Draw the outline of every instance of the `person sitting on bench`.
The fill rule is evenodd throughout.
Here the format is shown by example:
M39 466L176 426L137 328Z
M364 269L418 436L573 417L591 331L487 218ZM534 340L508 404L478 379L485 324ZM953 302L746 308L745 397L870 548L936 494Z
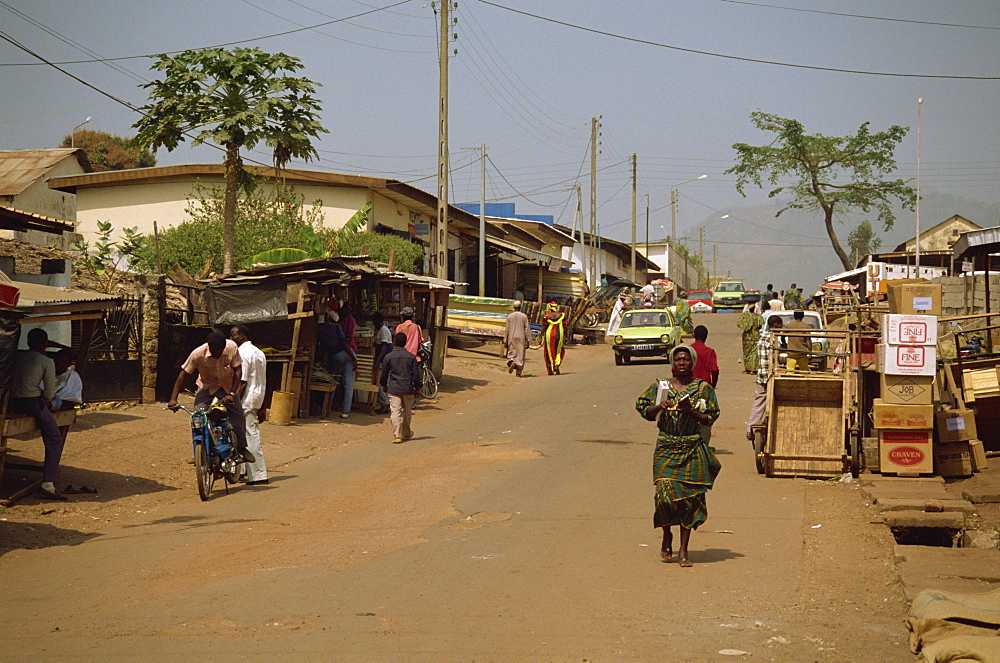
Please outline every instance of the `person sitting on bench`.
M13 413L33 415L41 433L45 450L42 483L39 489L39 496L49 499L67 501L67 497L56 490L54 483L58 478L60 462L64 444L64 439L49 407L57 388L55 362L44 353L49 343L47 332L40 328L32 328L27 335L28 350L20 350L15 355L13 363L13 376L10 406Z

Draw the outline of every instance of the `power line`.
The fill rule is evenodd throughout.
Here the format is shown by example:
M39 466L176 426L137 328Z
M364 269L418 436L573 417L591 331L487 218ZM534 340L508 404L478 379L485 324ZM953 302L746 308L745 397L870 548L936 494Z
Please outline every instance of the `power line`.
M750 2L743 0L718 0L722 2L773 9L791 11L864 19L938 26L974 29L995 30L1000 30L1000 27L958 24L886 17L870 16L791 7L772 5L760 3Z
M43 63L0 63L0 67L13 66L38 66L44 63L50 66L76 64L83 64L99 62L112 62L135 59L141 59L181 53L187 50L201 50L215 48L221 48L284 36L318 28L387 10L407 3L412 0L400 0L394 4L345 17L328 21L313 25L265 35L216 45L178 50L159 53L96 59L56 62L43 59ZM24 48L19 44L11 42L20 47Z
M1000 77L948 75L895 73L891 72L878 72L825 67L764 60L691 49L614 33L571 23L512 8L487 0L477 0L484 4L503 10L570 28L584 31L635 43L694 54L753 63L830 72L877 76L966 80L1000 80Z

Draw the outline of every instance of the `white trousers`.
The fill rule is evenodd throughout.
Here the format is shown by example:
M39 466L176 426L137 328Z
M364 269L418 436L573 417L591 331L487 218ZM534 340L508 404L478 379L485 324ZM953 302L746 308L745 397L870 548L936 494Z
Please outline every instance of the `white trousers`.
M244 410L246 422L246 429L247 447L257 460L253 463L246 463L246 472L248 481L259 481L266 480L268 477L261 441L258 417L256 411Z
M389 393L390 409L390 417L394 438L399 439L405 439L411 437L413 434L410 426L412 417L412 408L414 401L414 394L398 395Z

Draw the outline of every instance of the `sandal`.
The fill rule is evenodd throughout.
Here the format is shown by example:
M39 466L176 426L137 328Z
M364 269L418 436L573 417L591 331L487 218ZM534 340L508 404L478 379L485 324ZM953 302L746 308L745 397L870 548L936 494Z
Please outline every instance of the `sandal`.
M668 548L666 549L661 549L661 560L667 562L672 561L673 557L672 548Z
M687 558L680 558L679 561L679 566L685 568L689 568L693 566L693 563Z

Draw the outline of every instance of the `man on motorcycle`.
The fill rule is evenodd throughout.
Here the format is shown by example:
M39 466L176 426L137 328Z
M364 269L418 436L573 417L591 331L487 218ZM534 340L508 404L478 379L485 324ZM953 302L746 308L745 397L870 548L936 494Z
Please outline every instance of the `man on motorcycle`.
M235 434L237 447L241 457L248 463L256 462L255 456L247 449L246 426L242 406L236 390L242 379L242 363L236 342L227 339L221 332L212 331L206 338L206 342L193 350L183 365L174 385L171 397L167 404L168 408L175 409L177 405L177 397L191 374L198 373L197 384L198 388L194 405L196 409L206 409L214 398L219 398L226 407L229 421Z

